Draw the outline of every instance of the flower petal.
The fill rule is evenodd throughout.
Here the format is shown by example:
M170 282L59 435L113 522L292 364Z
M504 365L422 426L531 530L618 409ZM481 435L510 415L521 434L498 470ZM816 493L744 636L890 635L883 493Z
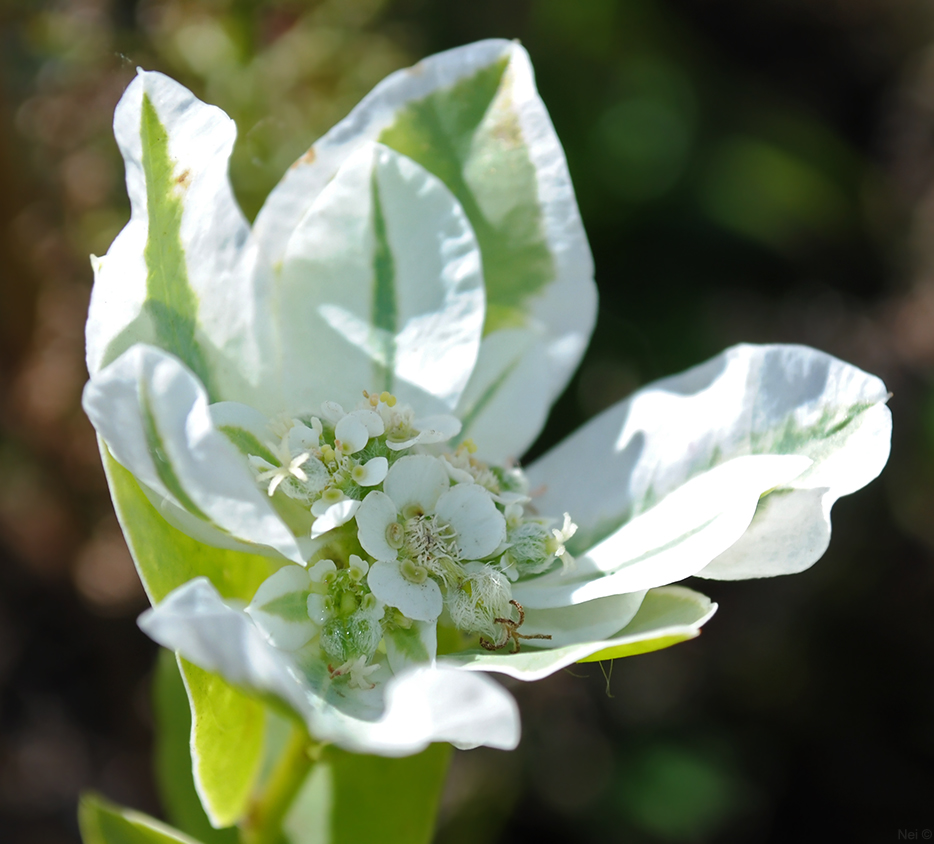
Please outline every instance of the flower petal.
M384 490L392 500L399 512L407 515L407 508L416 508L423 514L432 512L439 498L449 487L449 480L442 464L434 457L427 455L407 455L397 460L390 469L384 484Z
M519 653L491 653L478 650L449 655L439 658L439 665L447 665L472 671L489 671L502 673L527 682L542 679L575 662L606 660L650 652L696 637L702 625L713 616L717 608L706 596L684 587L667 586L648 591L633 619L617 635L607 639L546 649L535 648L531 642L525 642Z
M576 205L563 151L536 89L526 50L514 42L490 39L438 54L387 78L296 164L270 196L257 219L256 233L273 262L283 259L286 247L283 233L291 232L349 155L364 142L376 140L410 157L443 180L462 204L478 237L483 260L487 298L483 364L474 373L458 407L458 415L469 423L464 434L475 439L484 458L495 462L524 453L543 425L549 406L562 391L582 355L593 326L597 303L592 260ZM516 328L522 329L522 348L493 339Z
M506 526L504 517L496 507L489 493L477 484L458 484L440 497L435 507L435 514L454 529L456 533L455 543L463 560L479 560L492 554L506 539Z
M415 583L405 578L400 569L400 562L394 561L376 561L368 572L367 581L374 595L382 602L401 611L405 616L416 621L434 622L441 613L443 606L443 598L438 584L432 578L426 578L422 583Z
M518 745L520 734L519 712L514 700L504 688L489 680L481 685L473 682L470 674L459 670L420 667L412 669L390 681L386 690L386 712L382 719L373 725L367 742L360 742L358 749L364 752L371 746L373 752L388 755L406 755L421 749L430 741L447 741L461 749L471 749L482 745L504 750L514 749Z
M412 424L416 434L403 440L387 440L386 444L392 451L400 451L408 449L417 444L427 445L445 442L458 435L462 428L462 424L456 417L445 414L440 414L415 419Z
M362 487L369 487L374 486L383 482L388 472L388 460L384 457L377 457L371 459L357 468L361 471L354 470L353 479L355 483Z
M674 582L695 574L740 538L751 522L761 495L798 477L812 464L808 457L793 455L754 455L735 458L687 481L651 508L628 522L577 560L575 571L569 576L557 570L514 586L514 594L519 603L532 608L548 608L580 603L611 595L637 591Z
M250 604L246 609L258 627L275 647L290 651L296 650L311 640L317 632L317 626L309 617L307 603L311 583L308 571L303 566L287 565L268 578L259 588Z
M400 627L391 627L383 632L390 667L394 674L401 674L406 668L417 665L434 664L437 651L437 626L435 621L414 621L408 629Z
M415 419L413 425L419 431L417 442L424 444L444 442L458 435L462 429L462 424L456 417L445 414L440 414Z
M525 608L525 620L518 632L527 635L543 634L551 637L542 647L556 648L607 639L623 630L637 613L647 592L643 590L609 596L580 604L549 609Z
M341 419L335 427L335 437L342 445L342 449L345 454L353 454L365 447L369 438L369 433L362 421L349 413Z
M291 706L303 719L312 735L319 740L332 742L351 751L399 757L418 752L433 741L448 741L462 747L487 746L510 749L516 746L519 736L518 710L512 697L494 681L454 669L419 668L407 671L367 695L334 694L329 690L326 670L303 670L293 656L271 646L246 614L225 604L209 581L199 577L172 592L164 601L141 615L139 625L151 638L207 671L220 673L228 682L254 692L274 694ZM355 715L358 698L377 701L365 719Z
M354 517L361 505L360 501L349 499L344 499L327 507L321 514L316 517L311 529L311 538L316 539L331 530L347 523Z
M385 425L383 419L377 412L367 409L359 409L354 411L350 414L361 422L367 430L369 437L379 437L385 432Z
M809 470L763 499L749 535L729 555L714 561L703 576L720 577L766 576L805 569L822 555L830 535L830 508L837 498L857 490L878 475L888 456L891 426L885 386L879 379L819 351L801 346L739 346L687 372L652 384L592 420L527 469L531 488L546 487L535 503L541 512L569 512L581 528L571 544L574 554L585 551L690 478L734 457L751 454L802 455L814 461ZM801 491L807 494L788 496L785 490Z
M368 143L350 155L295 228L283 256L276 282L276 311L283 347L283 385L287 406L315 407L324 395L348 405L358 401L362 389L388 390L404 401L436 413L453 408L466 384L479 352L484 314L484 293L480 254L472 228L459 203L441 181L413 161L381 145Z
M304 562L304 556L296 540L256 484L243 458L213 423L203 386L179 360L157 348L138 344L93 377L84 390L83 403L85 411L117 461L130 470L141 483L210 529L196 538L211 542L211 536L221 531L215 543L225 548L231 538L271 548L294 562Z
M394 502L386 493L374 490L365 497L356 515L359 542L366 552L378 560L396 560L398 550L387 542L387 528L397 520L398 513Z
M258 322L265 314L258 306L245 251L250 229L234 198L226 171L237 132L233 121L221 110L198 101L187 89L160 73L141 71L124 93L115 112L114 131L126 164L127 187L132 207L131 219L103 258L92 258L95 275L87 328L87 364L92 376L138 341L153 344L179 357L199 378L212 396L236 397L236 390L258 362Z

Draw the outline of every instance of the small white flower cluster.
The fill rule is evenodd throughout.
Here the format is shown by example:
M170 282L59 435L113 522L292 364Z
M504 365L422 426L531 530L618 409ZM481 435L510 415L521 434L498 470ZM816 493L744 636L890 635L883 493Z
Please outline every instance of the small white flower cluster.
M388 652L390 666L416 654L434 658L437 624L454 628L488 649L519 648L519 639L549 637L522 635L523 609L512 597L511 584L522 577L544 574L560 560L565 571L574 564L565 544L577 528L566 513L562 522L529 514L528 485L520 469L489 466L476 459L470 440L443 454L443 444L459 433L460 423L453 417L418 418L386 391L379 395L365 393L363 405L348 412L335 403L324 403L320 415L305 419L277 419L269 426L277 440L248 458L257 479L284 514L299 501L314 518L309 531L316 547L307 568L291 564L279 570L261 585L247 611L272 644L288 651L307 649L325 659L332 679L347 678L350 688L372 688L370 677L381 666L373 660L378 651ZM418 639L422 649L406 646Z

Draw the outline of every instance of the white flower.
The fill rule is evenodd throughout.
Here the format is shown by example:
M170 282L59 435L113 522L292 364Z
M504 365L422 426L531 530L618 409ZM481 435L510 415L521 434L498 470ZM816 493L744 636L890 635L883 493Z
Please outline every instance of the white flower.
M491 556L506 540L505 519L485 489L474 483L459 484L451 489L443 461L428 455L413 455L399 458L387 475L383 491L369 492L357 514L358 538L363 548L376 560L369 573L368 581L374 594L387 605L396 608L412 620L434 622L440 614L443 604L440 583L454 590L464 578L463 564Z
M288 172L250 228L237 207L226 175L235 129L228 117L160 74L140 73L116 109L115 133L126 160L132 217L104 258L94 258L95 282L87 328L89 381L83 403L101 438L117 511L154 606L139 622L155 640L237 685L278 696L300 713L315 736L357 750L398 756L439 740L510 748L519 738L515 705L504 690L477 672L499 672L534 680L572 663L644 652L695 636L717 608L704 595L673 584L691 575L729 579L799 572L819 558L829 543L831 504L875 478L888 457L891 421L881 381L825 354L800 346L738 346L681 375L652 384L597 417L522 472L514 463L533 442L586 347L597 309L592 264L560 145L537 95L525 50L510 41L486 41L441 54L388 78ZM438 655L437 627L454 628L465 649Z

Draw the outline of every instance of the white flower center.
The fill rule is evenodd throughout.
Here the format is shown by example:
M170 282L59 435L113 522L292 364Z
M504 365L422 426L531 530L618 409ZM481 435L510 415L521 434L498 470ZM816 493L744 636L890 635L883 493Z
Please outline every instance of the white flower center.
M522 635L523 609L512 598L512 582L574 565L565 545L577 529L567 514L560 520L525 514L528 486L520 469L489 466L476 457L477 448L469 439L445 454L440 445L458 432L460 423L450 417L417 418L412 410L386 394L367 394L362 406L347 413L336 403L325 402L319 416L303 420L280 417L269 424L276 442L266 442L264 456L248 456L256 478L282 513L294 513L296 506L307 507L306 516L292 523L308 525L317 563L304 570L298 566L272 576L257 594L253 615L276 646L306 649L324 661L331 679L349 689L372 689L378 651L387 653L392 671L401 654L420 651L412 636L431 643L423 658L434 659L435 632L425 633L440 619L477 638L480 646L492 650L519 646L519 640L548 637Z
M404 553L425 567L433 569L438 567L442 560L456 561L459 556L455 545L456 533L450 526L442 523L435 517L420 515L406 519L404 526Z

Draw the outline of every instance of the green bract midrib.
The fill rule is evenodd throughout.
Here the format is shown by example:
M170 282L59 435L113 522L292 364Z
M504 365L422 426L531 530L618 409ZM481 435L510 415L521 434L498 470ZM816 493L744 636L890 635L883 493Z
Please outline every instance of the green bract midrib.
M372 321L380 354L374 361L374 379L380 390L392 391L395 365L396 337L398 326L398 307L396 293L396 273L395 262L389 242L377 175L377 168L373 169L371 178L372 222L374 236Z
M174 162L169 152L169 135L148 95L142 95L140 126L143 171L145 176L148 219L148 234L144 255L147 270L146 291L147 296L143 309L153 324L157 345L181 359L196 375L213 396L207 362L196 338L197 297L189 283L185 252L181 236L183 205L182 199L190 177L188 170L176 175Z
M232 425L220 425L219 430L224 433L236 448L246 457L253 456L260 457L275 467L278 463L278 459L265 444L261 443L253 433L242 428Z
M398 112L393 123L381 132L378 141L411 158L443 181L462 205L475 232L482 253L487 305L484 333L488 334L500 328L520 326L525 323L525 301L548 285L555 277L554 261L546 237L535 168L521 134L515 108L501 108L491 132L482 135L483 124L498 97L508 97L508 58L503 58L450 87L436 91L422 99L410 102ZM506 195L511 205L495 222L483 209L498 208Z
M140 381L140 401L146 439L149 451L159 478L165 487L187 511L203 521L212 522L209 516L205 514L189 496L178 478L166 452L165 445L158 428L155 416L145 382Z
M834 449L828 443L838 446L851 436L864 413L876 406L877 402L860 402L844 407L826 407L817 420L809 423L801 423L792 413L771 428L749 432L748 454L760 454L801 455L809 457L817 464ZM665 496L651 484L637 500L633 500L624 512L607 515L588 527L582 527L567 546L573 555L581 555L620 528L634 517L650 509ZM741 454L733 451L724 452L718 443L708 454L703 455L688 473L686 479L693 478ZM773 491L767 491L761 498L767 497Z
M292 592L277 597L259 606L258 609L268 614L277 616L288 622L307 622L309 617L307 607L308 591Z

